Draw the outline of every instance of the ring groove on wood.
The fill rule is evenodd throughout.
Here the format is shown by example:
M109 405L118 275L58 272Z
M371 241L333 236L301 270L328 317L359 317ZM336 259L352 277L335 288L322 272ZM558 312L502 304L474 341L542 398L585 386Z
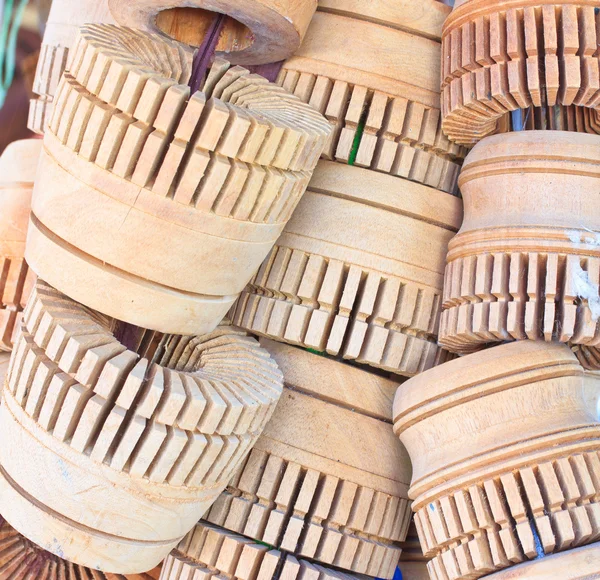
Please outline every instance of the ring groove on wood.
M470 0L456 5L444 25L442 43L442 128L450 140L465 145L472 145L495 130L497 119L507 112L532 106L573 105L595 109L600 102L600 71L597 47L597 28L600 21L595 0L552 0L548 1L518 0L503 3L496 0ZM598 112L594 111L597 125Z
M439 343L452 352L469 353L495 342L526 339L565 342L576 346L582 363L592 368L600 368L597 362L600 339L598 283L600 275L600 221L595 210L597 191L600 180L600 137L576 133L528 131L490 137L479 143L467 157L460 179L466 217L458 234L449 244L439 336Z
M8 371L3 399L2 437L19 443L18 456L28 450L40 460L40 466L15 455L18 450L1 453L3 514L12 525L47 549L89 567L118 572L137 572L157 564L211 505L248 452L272 414L282 390L281 371L256 341L230 326L219 326L213 333L200 337L164 336L151 362L124 347L112 334L111 320L69 299L43 282L38 280L24 313L22 329ZM40 468L49 473L43 488L34 477ZM127 501L134 516L118 511L119 502ZM48 521L48 527L33 528L33 521ZM58 498L53 494L60 485L64 487ZM120 536L126 536L125 546L118 544ZM84 492L93 482L94 494ZM87 515L79 514L83 500ZM117 512L102 506L109 502Z
M395 431L407 447L413 461L413 478L410 491L418 534L425 556L431 558L428 567L432 579L476 578L540 556L597 542L600 537L600 427L596 410L600 397L600 375L584 371L566 345L526 341L500 346L461 358L409 380L398 388L394 405Z
M405 539L410 521L410 508L407 500L405 483L410 476L410 466L403 448L394 444L389 435L389 396L394 384L389 379L286 345L269 341L262 341L284 372L286 389L271 421L247 459L205 517L211 523L302 557L357 573L392 579L401 552L400 543ZM375 467L371 461L377 449L385 449ZM350 437L355 442L352 450L346 444Z
M239 299L231 318L235 324L257 334L300 345L404 375L412 375L446 360L448 354L437 347L436 342L441 296L443 257L448 243L460 220L461 203L459 199L389 176L322 160L317 168L307 193L272 251ZM402 242L395 238L382 246L381 230L392 232L405 231ZM429 255L425 259L418 243L427 238ZM356 228L348 228L349 223L356 223Z
M279 578L290 580L303 578L307 580L351 580L359 577L352 574L330 569L318 564L314 564L286 553L201 521L188 534L164 561L160 580L186 580L205 575L209 578L218 575L234 580L275 580Z
M28 262L43 278L78 301L132 324L165 332L195 334L212 331L266 255L304 192L330 130L327 121L309 106L264 78L219 60L211 69L202 92L191 94L187 82L191 71L192 51L182 45L156 36L110 25L84 26L72 54L70 72L64 74L56 96L52 119L46 133L27 247ZM65 219L66 212L77 215L77 219ZM107 216L104 220L93 219L95 213ZM202 272L192 266L203 262Z

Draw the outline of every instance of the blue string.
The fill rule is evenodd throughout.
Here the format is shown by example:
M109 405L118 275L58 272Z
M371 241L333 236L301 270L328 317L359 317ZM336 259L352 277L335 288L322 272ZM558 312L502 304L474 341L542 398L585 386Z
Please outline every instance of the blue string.
M19 0L16 8L14 5L14 0L6 0L2 16L2 25L0 31L0 109L5 101L7 92L14 78L15 65L16 61L16 50L18 33L21 23L27 0Z

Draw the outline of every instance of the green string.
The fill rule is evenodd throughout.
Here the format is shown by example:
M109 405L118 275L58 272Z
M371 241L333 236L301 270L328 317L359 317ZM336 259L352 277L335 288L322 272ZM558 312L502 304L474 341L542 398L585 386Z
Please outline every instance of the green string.
M5 101L7 92L14 78L15 65L16 61L16 49L18 33L21 23L27 0L19 0L16 8L14 5L14 0L6 0L4 7L2 22L2 27L0 30L0 109Z

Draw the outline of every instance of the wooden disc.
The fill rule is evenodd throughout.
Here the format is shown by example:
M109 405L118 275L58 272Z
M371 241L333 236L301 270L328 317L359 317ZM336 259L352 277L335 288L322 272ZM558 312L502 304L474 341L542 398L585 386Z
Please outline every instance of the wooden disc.
M187 0L183 3L179 0L132 0L125 2L118 0L107 0L111 13L119 24L150 32L160 32L172 39L194 46L200 45L207 29L218 12L228 17L217 47L217 53L236 64L254 65L278 62L291 56L297 49L304 36L317 5L317 0L210 0Z
M15 530L0 515L0 577L4 578L28 580L158 580L161 568L157 567L149 572L133 575L107 574L77 565L62 559L51 553L42 549Z
M240 297L233 315L234 323L255 333L409 376L446 360L447 354L436 345L444 263L447 245L460 223L462 202L459 198L389 175L327 161L320 161L308 190L270 255Z
M326 121L313 109L264 78L220 60L214 64L203 91L189 95L192 52L183 45L131 29L101 25L83 27L70 69L60 84L36 183L27 246L27 262L43 279L76 300L110 316L141 327L170 333L201 334L214 329L271 249L303 193L330 130Z
M485 576L485 580L546 580L550 578L559 578L563 580L594 580L600 577L600 542L583 547L569 550L515 566L490 575Z
M456 4L444 25L442 43L442 99L443 129L450 140L463 145L472 145L495 131L497 120L507 112L534 106L574 105L593 109L600 103L599 60L597 49L598 4L596 0L543 0L534 5L527 0L519 0L508 3L497 0L468 0ZM599 122L598 112L594 111L595 125Z
M38 280L27 307L3 394L0 461L0 512L13 526L45 549L80 564L110 572L131 573L147 570L162 560L215 500L269 420L282 390L281 371L256 341L230 326L219 326L213 333L199 337L165 336L151 361L127 349L113 334L105 316L95 314Z
M69 52L75 41L79 28L85 24L93 24L97 23L116 24L108 8L108 0L80 0L75 4L70 0L52 0L49 15L44 27L44 34L33 85L33 92L39 96L30 101L28 128L38 134L43 134L51 115L54 96L62 74L67 66L69 56Z
M35 276L24 260L26 234L30 214L33 185L42 146L42 141L38 139L26 139L9 144L0 157L0 271L4 273L0 278L0 350L12 350L15 329L20 325L21 314L29 295Z
M320 3L304 41L293 57L285 62L277 82L323 113L332 125L333 133L323 154L325 159L348 163L419 182L447 192L455 192L458 173L466 150L449 142L442 132L439 100L440 24L438 18L448 10L446 6L432 0L395 3L381 1L357 2L350 0L330 0Z
M333 569L298 558L293 555L275 549L271 546L257 542L201 521L188 534L165 560L160 580L186 580L194 578L212 577L216 575L231 580L275 580L279 579L294 580L350 580L364 577Z
M524 131L490 137L478 144L468 156L459 181L464 200L465 218L459 233L449 244L439 336L439 343L453 352L468 353L495 342L526 339L567 342L591 351L588 364L600 368L594 361L598 356L596 345L600 342L598 281L600 269L600 215L597 210L597 195L600 184L600 136L557 131Z
M537 341L525 341L499 346L460 358L410 379L399 387L394 404L394 430L406 447L412 460L413 474L409 495L423 552L431 560L428 564L430 577L463 579L479 577L540 556L597 542L600 536L600 423L598 416L600 397L600 373L585 372L567 345Z
M385 578L393 577L410 521L410 509L406 494L411 471L406 450L395 441L389 421L394 381L364 370L284 344L264 340L260 343L270 352L284 373L286 388L272 418L247 459L205 517L211 523L302 557L356 573Z

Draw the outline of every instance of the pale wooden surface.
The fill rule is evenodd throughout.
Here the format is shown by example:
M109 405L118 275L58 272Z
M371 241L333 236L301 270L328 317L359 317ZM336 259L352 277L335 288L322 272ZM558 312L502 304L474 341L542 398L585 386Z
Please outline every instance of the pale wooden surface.
M530 562L524 563L484 577L487 580L547 580L551 578L563 580L595 580L600 577L600 542L584 547L573 549Z
M110 572L135 573L156 566L198 520L223 489L270 418L282 390L282 376L275 363L256 341L230 326L221 326L211 334L200 337L165 337L153 361L142 358L122 345L113 335L105 317L91 312L38 280L24 315L24 321L4 389L1 424L3 448L0 452L0 511L13 526L44 548L80 564Z
M24 261L25 243L31 205L33 185L42 146L41 139L29 139L11 143L0 157L0 271L5 272L0 278L0 350L11 350L14 338L14 334L20 323L22 311L28 298L35 276Z
M207 333L218 323L268 253L302 195L330 131L327 121L309 106L258 75L217 60L202 92L188 94L192 52L181 44L152 35L118 27L92 26L83 28L70 71L61 81L52 120L46 134L27 247L28 262L40 276L78 301L118 319L162 332Z
M406 496L411 470L406 451L394 438L389 421L378 417L383 405L388 405L395 385L390 380L292 346L261 339L261 343L272 355L284 373L286 388L271 420L246 461L205 517L211 523L294 554L356 573L392 579L400 554L399 542L405 539L410 521L410 509ZM345 394L339 396L341 385Z
M170 37L196 46L201 43L203 32L217 13L225 14L229 17L216 52L236 64L253 65L276 62L286 59L295 52L305 34L317 5L317 0L212 0L158 0L130 0L126 2L119 0L108 0L111 13L119 24L151 32L161 31ZM172 9L176 10L164 16L163 11Z
M364 577L314 564L288 553L283 552L202 521L196 525L167 558L164 563L160 580L189 580L193 578L216 577L232 580L273 580L277 579L294 580L350 580Z
M360 3L349 0L328 0L316 13L303 43L294 57L285 62L277 82L310 104L327 117L333 128L332 136L323 154L324 158L347 163L353 155L355 165L395 175L450 192L456 190L456 180L465 149L449 142L441 130L438 77L441 44L432 39L416 36L397 24L412 18L433 4L447 10L445 5L430 0L426 2L394 3L381 0Z
M556 2L545 0L536 3L525 0L506 3L489 0L470 0L458 3L444 24L442 46L442 97L443 129L451 140L464 145L471 145L493 132L498 118L507 112L532 106L574 105L595 108L600 101L597 46L598 4L596 0L580 0L576 2Z
M527 339L567 342L581 346L582 363L585 359L583 350L589 350L588 364L599 368L597 345L600 341L598 281L600 274L600 215L598 211L598 193L600 186L600 137L585 134L555 131L525 131L490 137L478 144L468 156L459 180L464 200L465 217L458 235L450 241L440 325L440 344L453 351L464 353L501 341Z
M31 100L28 123L29 129L42 135L45 131L46 125L51 116L53 101L60 78L68 64L69 52L75 41L79 27L85 24L103 23L108 24L116 24L110 13L107 0L79 0L75 3L71 0L52 0L49 16L45 26L41 49L34 81L33 90L39 97Z
M42 549L19 533L0 517L0 573L3 578L18 578L24 580L158 580L161 570L160 566L146 573L127 575L104 573L70 563Z
M255 333L322 351L403 375L413 375L447 358L436 344L445 257L447 245L460 223L462 211L460 199L409 181L334 162L320 161L308 190L272 251L239 299L233 315L234 323Z
M437 0L371 0L367 2L360 0L318 0L318 11L335 13L369 21L437 40L441 40L442 24L451 12L451 7Z
M428 566L432 579L478 577L537 557L539 549L547 554L581 546L597 541L600 536L600 478L600 424L597 411L600 400L600 374L584 371L567 345L526 341L499 346L463 357L421 374L399 386L394 403L395 431L410 452L413 468L413 477L409 493L423 553L431 559Z

